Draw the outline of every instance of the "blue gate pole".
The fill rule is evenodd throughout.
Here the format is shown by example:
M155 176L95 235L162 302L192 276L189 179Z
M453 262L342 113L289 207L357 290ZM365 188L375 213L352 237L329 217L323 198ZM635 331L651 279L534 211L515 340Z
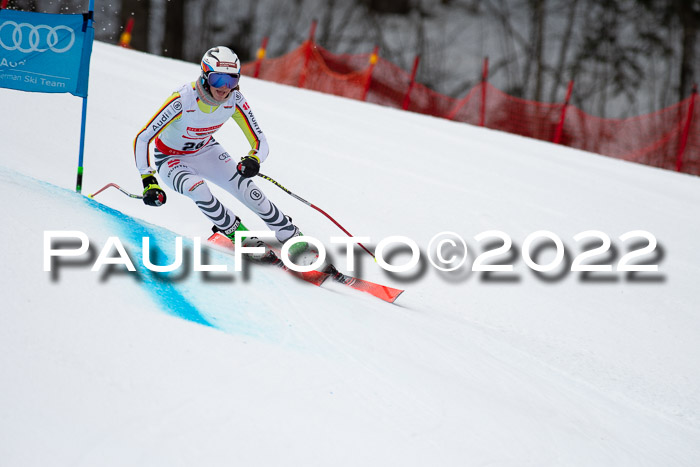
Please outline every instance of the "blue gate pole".
M85 131L86 123L87 101L87 97L83 97L82 113L82 117L80 139L79 156L77 176L76 189L76 193L81 193L82 187L83 168L84 150Z
M87 91L86 91L82 106L81 127L79 149L79 157L77 173L76 190L77 193L81 193L82 187L83 170L84 150L84 146L86 127L87 101ZM88 14L86 20L86 28L93 28L94 0L90 0Z

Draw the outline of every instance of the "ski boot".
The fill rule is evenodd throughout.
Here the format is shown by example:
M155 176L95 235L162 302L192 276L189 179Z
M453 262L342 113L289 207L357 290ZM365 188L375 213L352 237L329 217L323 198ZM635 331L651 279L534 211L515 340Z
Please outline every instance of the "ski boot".
M276 255L265 242L254 236L248 237L242 236L240 238L242 246L249 247L264 247L265 251L262 253L245 253L244 256L253 261L264 263L274 263L279 260ZM243 232L248 230L241 222L237 216L233 226L225 230L215 226L212 227L212 231L216 233L220 233L227 237L233 244L235 249L236 242L235 235L237 231Z
M319 252L316 247L304 241L300 241L289 247L289 257L292 262L300 266L306 266L312 264L319 256ZM292 218L287 215L287 219L294 225L294 232L289 238L281 243L285 243L295 237L301 237L304 235L297 226L292 223Z

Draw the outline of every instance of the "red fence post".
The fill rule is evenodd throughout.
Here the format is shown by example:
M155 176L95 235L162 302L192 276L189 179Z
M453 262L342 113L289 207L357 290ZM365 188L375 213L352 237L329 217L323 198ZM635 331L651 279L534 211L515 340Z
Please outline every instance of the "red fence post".
M572 92L574 81L569 81L565 99L562 109L560 117L556 130L553 142L556 144L560 143L567 109L569 105L570 99Z
M697 94L697 84L694 84L692 91L688 110L688 114L686 120L681 136L681 140L679 146L677 154L676 167L676 171L681 172L683 160L683 155L687 142L692 118L694 111L694 107L695 101Z
M402 105L402 110L407 110L409 106L410 102L410 95L415 82L415 78L417 71L420 59L420 55L417 55L414 60L414 62L408 89L404 98Z
M317 21L313 19L311 26L305 54L304 62L302 71L299 78L298 87L303 87L305 82L308 66L310 60L311 52L313 46Z
M132 16L128 21L123 32L120 37L119 42L119 46L126 48L130 48L130 45L134 23L134 19Z
M479 126L485 126L485 120L486 98L487 94L486 92L486 88L488 77L488 57L485 57L483 61L482 71L481 92L480 122Z
M268 37L263 37L261 45L257 52L257 54L254 73L253 77L258 79L260 70L262 60L263 60L266 54L266 49L268 41Z
M363 89L362 101L366 101L366 99L371 83L372 75L374 67L378 60L378 51L379 47L375 46L369 60L370 65L367 74L364 90Z

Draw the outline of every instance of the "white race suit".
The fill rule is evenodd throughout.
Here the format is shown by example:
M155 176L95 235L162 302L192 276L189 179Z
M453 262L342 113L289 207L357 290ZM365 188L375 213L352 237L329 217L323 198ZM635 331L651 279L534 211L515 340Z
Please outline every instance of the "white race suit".
M237 171L237 164L212 135L231 118L238 124L251 146L248 155L256 156L262 164L267 157L269 151L266 139L247 101L239 90L233 90L228 100L216 106L207 105L198 96L197 83L193 82L182 87L171 95L137 135L134 142L134 150L136 166L141 174L153 173L149 152L150 141L156 142L153 152L155 166L160 177L167 187L190 198L212 223L224 231L233 227L237 216L212 194L205 179L225 189L260 217L282 243L294 235L295 227L285 215L272 203L250 178L244 178Z

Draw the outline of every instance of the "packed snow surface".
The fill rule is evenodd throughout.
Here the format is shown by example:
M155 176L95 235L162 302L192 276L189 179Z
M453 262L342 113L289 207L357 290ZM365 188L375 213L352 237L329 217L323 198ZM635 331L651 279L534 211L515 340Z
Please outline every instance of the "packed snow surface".
M189 199L169 191L167 205L155 209L110 188L92 200L86 197L111 181L136 194L142 189L131 151L134 136L174 89L198 76L198 66L96 43L91 64L83 194L75 193L81 99L65 94L32 94L0 89L2 133L0 193L3 199L0 335L0 461L3 466L243 465L368 466L700 466L700 215L700 178L664 171L485 129L246 78L240 84L272 148L262 171L330 214L354 235L370 237L370 249L389 236L407 236L419 246L420 263L405 273L391 273L358 248L355 275L407 291L392 305L332 282L316 288L274 268L248 265L236 273L234 258L215 250L203 252L206 264L227 266L228 272L197 272L192 268L195 237L206 238L211 226ZM256 184L308 235L320 239L340 269L347 271L345 251L329 239L344 234L325 217L260 178ZM468 260L454 272L441 272L431 262L430 239L443 232L458 234L468 244ZM56 259L50 272L44 271L46 231L83 232L91 245L83 256ZM177 237L184 237L183 267L165 276L149 272L142 262L144 236L160 265L175 261ZM611 239L610 249L582 263L612 266L609 272L573 272L570 266L581 253L602 246L604 237L574 238L587 230ZM233 121L216 135L235 159L247 153L248 145ZM471 271L477 256L504 245L509 238L513 246L482 263L514 266L512 272ZM649 250L629 263L658 265L658 271L628 273L616 270L625 255L649 245ZM137 268L136 273L119 264L91 270L98 258L118 257L115 236ZM214 190L253 230L265 225L222 190ZM408 264L410 249L392 249L386 256L392 265ZM645 230L658 241L653 249L648 235L622 240L620 235ZM557 264L555 243L539 231L562 240L563 259ZM443 243L445 260L461 252L457 238L455 248ZM552 271L538 272L535 267L552 262ZM77 248L75 239L60 248Z

